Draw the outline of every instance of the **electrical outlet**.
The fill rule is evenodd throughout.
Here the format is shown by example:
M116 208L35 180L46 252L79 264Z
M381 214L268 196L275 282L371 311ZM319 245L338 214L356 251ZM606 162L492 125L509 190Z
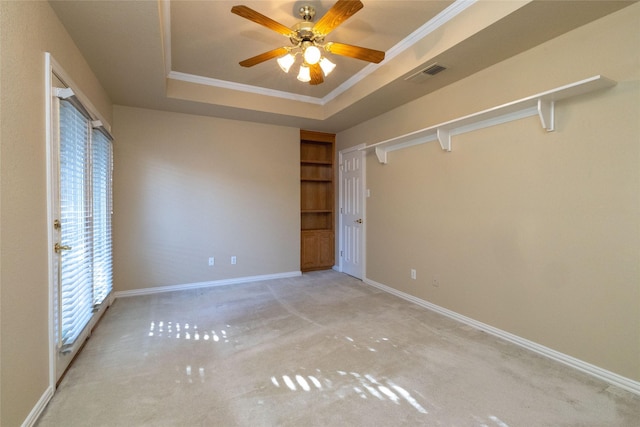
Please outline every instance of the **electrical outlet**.
M437 276L433 276L432 281L432 286L435 287L439 287L440 285L439 278Z
M231 256L231 264L234 265L237 263L237 259L236 256Z
M208 261L208 265L210 266L214 266L215 265L215 261L214 257L209 257Z
M415 269L411 269L410 271L411 279L415 280L417 278L417 274Z

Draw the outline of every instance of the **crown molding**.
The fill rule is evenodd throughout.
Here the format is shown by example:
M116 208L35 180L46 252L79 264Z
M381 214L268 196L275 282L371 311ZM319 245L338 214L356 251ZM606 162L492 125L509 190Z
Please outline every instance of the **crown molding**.
M171 29L170 0L161 0L160 5L161 30L164 50L165 70L167 78L187 82L260 95L273 97L324 106L353 87L380 67L411 47L419 41L451 20L478 1L476 0L457 0L433 18L388 50L385 55L385 60L378 64L369 64L322 98L300 95L294 93L207 77L175 71L171 69Z
M179 72L172 70L166 78L187 82L238 91L246 92L261 95L286 99L296 101L319 105L324 105L323 99L314 97L296 94L290 92L282 91L260 87L234 82L206 77L202 76Z
M457 0L433 18L385 52L385 58L380 64L369 64L344 82L323 98L323 105L328 103L357 84L357 83L400 54L410 48L418 42L445 24L471 6L478 0Z

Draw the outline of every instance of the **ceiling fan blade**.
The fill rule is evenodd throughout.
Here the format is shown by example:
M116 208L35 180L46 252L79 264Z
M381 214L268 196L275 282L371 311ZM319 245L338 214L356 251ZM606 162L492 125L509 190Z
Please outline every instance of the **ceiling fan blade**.
M309 83L312 85L317 85L323 83L324 79L323 78L323 73L321 67L316 63L317 64L309 65L310 71L310 75L311 79Z
M242 5L232 6L231 12L237 15L252 21L258 24L262 25L266 27L285 36L290 37L293 33L291 29L264 15L246 6Z
M251 67L271 59L284 55L288 53L288 49L284 47L279 48L265 52L261 54L247 59L240 62L239 64L244 67Z
M364 7L361 1L343 0L338 0L329 10L313 27L313 31L318 34L327 35L334 29L347 19Z
M361 47L357 46L334 42L330 42L324 47L328 52L339 55L345 56L362 60L375 63L380 63L385 57L385 52Z

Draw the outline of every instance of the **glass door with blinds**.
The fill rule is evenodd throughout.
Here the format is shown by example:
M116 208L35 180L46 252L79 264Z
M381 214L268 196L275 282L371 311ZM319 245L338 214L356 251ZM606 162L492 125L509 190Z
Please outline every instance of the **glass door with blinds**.
M101 123L92 120L91 116L69 89L57 90L54 103L57 111L57 147L58 179L54 194L56 208L54 224L56 240L55 244L57 281L54 298L54 331L57 355L56 359L56 379L60 378L88 335L99 316L106 308L112 287L111 217L112 211L112 144L110 139L100 127Z

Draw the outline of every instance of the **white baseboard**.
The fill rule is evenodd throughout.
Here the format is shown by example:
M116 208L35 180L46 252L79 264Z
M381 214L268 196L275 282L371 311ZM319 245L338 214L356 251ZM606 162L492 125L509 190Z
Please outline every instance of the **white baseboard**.
M363 281L367 284L428 309L498 337L556 361L590 375L629 392L640 395L640 382L635 381L586 362L510 333L467 317L419 298L366 278Z
M34 426L50 400L54 394L54 386L49 386L38 401L22 424L22 427L29 427Z
M116 291L114 294L115 299L120 298L169 292L202 288L222 286L260 281L287 278L301 276L301 271L294 271L292 272L287 272L274 274L240 277L241 278L224 279L213 281L202 282L165 286L130 290L126 291Z

